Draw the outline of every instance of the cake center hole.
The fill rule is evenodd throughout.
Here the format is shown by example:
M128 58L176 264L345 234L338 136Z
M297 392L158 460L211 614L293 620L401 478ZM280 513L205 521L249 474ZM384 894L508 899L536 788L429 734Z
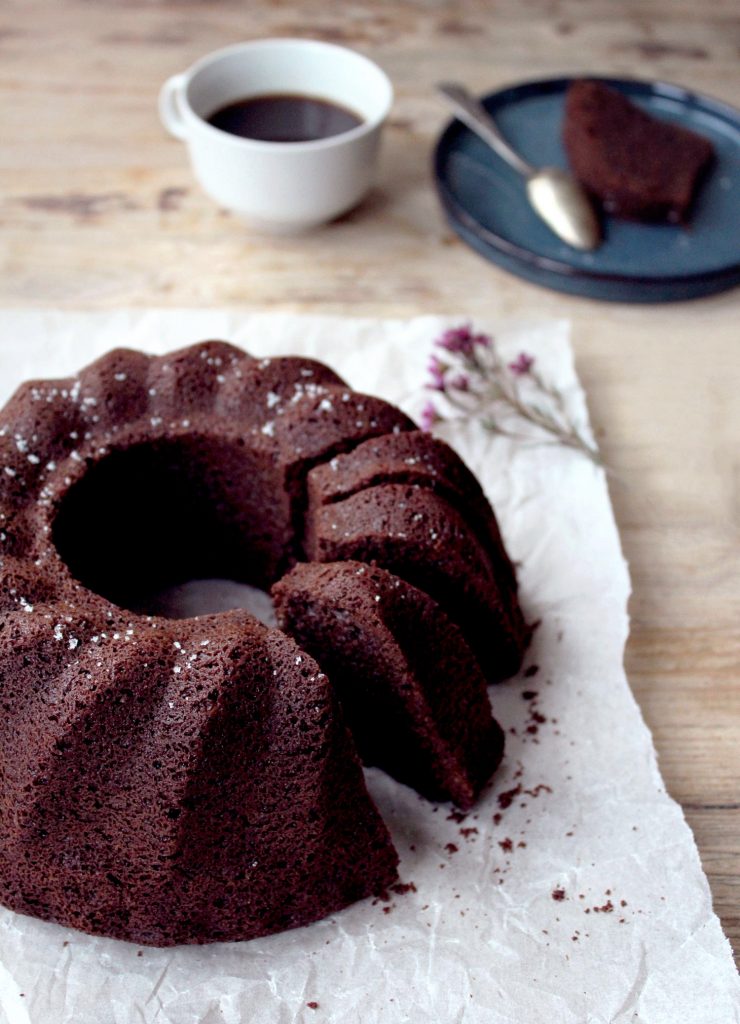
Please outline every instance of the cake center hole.
M196 435L147 443L112 451L98 461L90 461L83 476L65 493L51 529L55 546L74 577L87 588L131 612L181 618L245 607L268 625L274 625L273 605L266 591L284 571L292 543L290 506L272 459L239 443Z
M161 589L148 594L142 594L136 607L131 609L141 614L152 615L175 619L180 619L244 608L266 625L272 627L277 625L273 602L269 594L258 588L229 579L193 579Z

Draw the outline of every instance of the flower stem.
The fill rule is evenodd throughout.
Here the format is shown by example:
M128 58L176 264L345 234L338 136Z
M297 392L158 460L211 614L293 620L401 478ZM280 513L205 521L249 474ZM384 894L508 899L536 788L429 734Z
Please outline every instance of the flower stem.
M430 364L431 382L428 386L440 394L450 408L462 418L479 422L488 431L532 443L558 444L582 453L598 466L604 465L597 447L588 439L569 413L565 394L545 379L534 366L535 359L522 351L516 361L506 364L491 337L473 333L472 324L446 331L435 343L444 350L444 363L434 355ZM551 438L538 440L520 429L528 424Z

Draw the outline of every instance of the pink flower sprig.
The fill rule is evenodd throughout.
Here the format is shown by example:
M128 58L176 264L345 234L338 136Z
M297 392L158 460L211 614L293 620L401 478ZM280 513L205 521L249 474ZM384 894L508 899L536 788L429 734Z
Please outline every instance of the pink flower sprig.
M443 354L434 353L430 358L427 388L439 394L436 401L429 400L422 410L421 425L426 431L447 418L445 411L449 410L456 418L477 419L489 431L507 436L563 445L583 453L597 465L603 465L599 451L570 415L564 395L540 376L532 356L522 351L514 361L505 362L490 335L474 332L470 324L446 330L434 343ZM524 424L535 428L535 437L530 430L523 434L521 429Z

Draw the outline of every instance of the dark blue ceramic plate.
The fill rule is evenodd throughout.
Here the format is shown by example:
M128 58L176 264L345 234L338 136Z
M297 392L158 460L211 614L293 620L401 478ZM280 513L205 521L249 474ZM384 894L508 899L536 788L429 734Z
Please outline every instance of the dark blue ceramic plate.
M648 225L606 218L604 243L592 253L582 253L561 242L538 218L528 204L523 180L458 120L450 123L440 138L433 158L438 193L454 231L480 254L519 277L556 290L597 299L628 302L657 302L682 300L712 294L740 283L740 112L720 102L666 83L602 78L655 116L676 122L711 139L718 159L701 186L688 228L660 225ZM533 165L568 166L560 141L564 97L570 78L523 83L491 94L482 101L495 118L507 140Z

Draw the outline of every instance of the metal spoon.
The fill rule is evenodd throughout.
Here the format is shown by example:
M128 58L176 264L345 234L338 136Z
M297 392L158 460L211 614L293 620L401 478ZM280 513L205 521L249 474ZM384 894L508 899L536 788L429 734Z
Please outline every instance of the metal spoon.
M577 249L592 250L601 243L601 230L595 211L586 193L577 181L567 172L555 167L535 168L525 161L502 136L495 122L479 101L458 83L439 83L436 88L450 103L458 118L472 130L512 167L526 179L526 189L530 204L541 218L558 237Z

